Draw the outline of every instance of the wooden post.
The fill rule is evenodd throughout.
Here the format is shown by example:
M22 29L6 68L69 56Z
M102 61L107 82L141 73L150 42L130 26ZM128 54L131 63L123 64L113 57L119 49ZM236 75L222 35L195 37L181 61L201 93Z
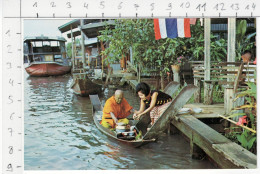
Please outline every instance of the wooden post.
M159 83L160 81L159 76L155 75L156 81L156 90L160 90L160 86Z
M228 18L228 49L227 62L235 62L235 54L236 30L236 18ZM233 87L229 87L231 88L226 88L224 92L224 97L225 114L229 114L233 107L234 89ZM228 81L232 80L228 78L227 81Z
M236 34L236 18L228 18L228 50L227 57L228 55L227 61L230 62L235 62L235 50Z
M74 72L75 68L75 63L74 50L73 36L72 29L72 25L70 25L71 32L71 36L72 48L72 72Z
M199 160L204 158L206 154L205 153L199 146L192 142L194 141L190 140L190 154L191 154L193 159L199 159Z
M161 90L164 90L164 78L163 73L160 73L161 81Z
M180 83L180 77L179 73L180 69L180 66L176 65L171 65L172 70L173 74L173 81Z
M102 67L101 79L103 79L104 67L104 62L103 64L104 58L103 54L102 53L101 60L101 69ZM103 41L100 41L101 47L101 51L104 51L105 49L105 47Z
M210 82L204 81L204 88L207 89L207 93L208 94L204 95L204 104L207 105L211 105L213 102L213 88L214 86L212 82Z
M90 55L88 53L88 65L90 69Z
M101 53L101 49L102 49L100 45L99 46L99 42L97 43L98 55L102 54ZM96 64L95 68L97 68L97 61L98 57L96 57L96 59L95 66ZM100 42L100 44L101 44L101 43Z
M101 81L103 78L104 67L103 63L104 59L103 61L104 58L102 54L101 60L102 58L101 63L102 67L101 76Z
M108 74L106 78L105 85L104 84L105 88L108 84L109 79L112 73L113 69L111 66L108 70Z
M138 67L138 83L142 82L141 81L141 64L139 62Z
M171 135L176 134L180 134L180 131L172 124L170 124L170 133Z
M204 81L211 80L210 79L210 38L211 24L211 20L212 19L208 18L203 19L205 20L204 31L204 35L205 39L204 44L205 49L204 50L205 54L204 55L204 66L205 70L204 77ZM207 84L204 82L204 103L211 104L212 104L212 99L209 100L209 97L208 97L211 92L211 85Z
M198 87L197 91L194 93L194 102L197 103L201 103L201 80L198 78L194 78L194 85Z
M86 67L86 58L85 53L84 38L84 33L82 29L82 28L84 24L84 20L82 19L81 18L80 23L81 29L80 27L81 35L81 45L82 55L83 69Z
M175 72L173 72L174 77L174 81L176 81L176 82L180 83L180 78L179 73Z

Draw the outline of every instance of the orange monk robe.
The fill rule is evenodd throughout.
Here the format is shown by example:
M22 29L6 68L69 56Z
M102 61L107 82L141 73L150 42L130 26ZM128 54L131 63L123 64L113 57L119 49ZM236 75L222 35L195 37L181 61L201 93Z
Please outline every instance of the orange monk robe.
M103 111L102 121L106 121L107 122L113 127L115 126L114 120L111 117L110 112L114 113L115 117L119 119L125 118L130 115L130 111L133 107L129 105L125 98L123 98L121 103L119 104L116 103L115 98L116 97L112 96L106 102Z

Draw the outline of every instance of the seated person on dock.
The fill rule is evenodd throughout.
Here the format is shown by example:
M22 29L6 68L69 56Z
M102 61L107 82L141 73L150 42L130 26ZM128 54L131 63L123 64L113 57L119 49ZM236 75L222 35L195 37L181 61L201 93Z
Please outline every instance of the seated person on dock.
M250 62L251 56L252 58L252 53L248 50L244 51L244 52L241 56L243 63L245 63L245 64Z
M247 51L244 51L242 55L241 54L242 62L245 64L249 63L252 56L251 52L249 50L245 50ZM242 71L242 75L240 81L242 84L242 87L243 86L248 86L245 84L243 84L244 83L246 82L246 72L244 71Z
M134 112L133 107L129 105L129 104L125 98L124 99L123 91L121 90L116 90L114 95L107 100L104 107L103 112L102 121L102 125L107 128L114 128L118 119L123 119L130 115L130 114Z
M145 83L141 82L136 87L136 92L140 98L140 109L134 113L133 118L139 120L141 116L149 112L150 112L151 121L151 125L153 125L161 115L167 108L170 104L172 99L172 97L167 94L160 91L152 90L151 92L149 85Z

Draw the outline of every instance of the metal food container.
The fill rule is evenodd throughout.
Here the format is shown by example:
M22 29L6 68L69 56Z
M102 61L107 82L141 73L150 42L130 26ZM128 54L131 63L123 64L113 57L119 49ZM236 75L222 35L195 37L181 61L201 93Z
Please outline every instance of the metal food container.
M126 126L116 126L116 132L120 133L125 132L126 132Z

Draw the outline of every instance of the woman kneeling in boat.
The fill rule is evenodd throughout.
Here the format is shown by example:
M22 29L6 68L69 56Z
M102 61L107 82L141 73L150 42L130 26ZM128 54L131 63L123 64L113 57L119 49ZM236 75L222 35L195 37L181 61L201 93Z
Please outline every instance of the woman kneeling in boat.
M140 107L139 111L135 112L135 113L133 116L134 119L139 120L141 116L149 112L150 112L151 121L151 125L153 125L161 115L167 108L169 106L172 99L172 97L167 94L160 91L154 90L151 91L149 85L145 83L141 82L136 87L136 92L140 98L141 99L140 103Z
M125 98L124 99L123 91L121 90L116 90L114 95L107 100L106 102L103 110L102 123L101 123L104 127L109 128L114 128L116 124L116 122L120 122L121 119L125 119L121 121L128 121L128 122L130 121L126 119L123 118L125 118L135 111L134 110L132 106L131 107ZM127 122L126 124L128 124Z

